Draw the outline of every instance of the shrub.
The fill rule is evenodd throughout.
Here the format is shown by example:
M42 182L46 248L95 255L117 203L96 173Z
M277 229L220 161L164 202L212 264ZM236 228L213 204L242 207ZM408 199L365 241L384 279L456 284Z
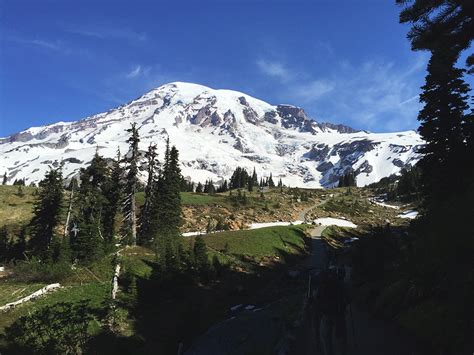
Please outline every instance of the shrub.
M30 315L22 316L6 329L5 339L7 340L11 352L17 353L52 354L74 354L83 353L86 349L89 338L88 330L89 324L94 318L94 313L87 301L81 301L77 303L67 303L61 302L41 309Z

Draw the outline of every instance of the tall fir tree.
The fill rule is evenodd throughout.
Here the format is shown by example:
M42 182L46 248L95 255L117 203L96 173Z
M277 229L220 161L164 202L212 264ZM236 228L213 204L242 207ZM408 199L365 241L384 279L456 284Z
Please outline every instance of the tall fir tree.
M80 180L81 182L77 196L76 203L76 213L73 220L76 227L74 232L70 235L72 247L75 257L81 260L91 261L103 255L105 245L104 230L104 225L111 222L104 219L104 214L107 204L107 200L104 193L104 190L108 181L108 168L106 160L96 152L89 166L80 170Z
M126 130L131 135L127 141L129 144L129 151L125 159L127 164L124 191L124 204L123 208L124 218L124 227L125 239L127 244L136 245L137 239L137 214L136 199L135 195L137 191L138 183L138 172L139 154L138 145L140 141L138 129L136 127L136 123L132 123L131 128Z
M414 50L428 50L432 52L441 46L449 44L451 50L456 57L463 51L470 48L471 53L467 55L466 64L471 74L474 72L474 55L470 46L474 38L474 2L467 0L438 0L434 1L420 0L396 0L396 3L404 7L400 14L400 23L411 23L412 27L408 34L408 37Z
M470 89L463 79L464 70L454 67L458 57L448 48L440 48L433 52L428 65L428 72L420 99L424 105L417 118L421 122L419 131L426 143L422 151L424 155L420 162L425 188L426 201L428 205L443 201L459 187L464 185L463 180L470 177L466 173L466 161L473 158L468 154L469 144L473 137L469 137L472 122L466 114L468 107L468 94ZM450 173L456 170L456 174ZM451 175L450 179L445 178Z
M8 180L7 173L5 172L3 176L2 185L6 185Z
M104 195L107 201L103 214L105 223L104 224L104 238L109 245L113 244L113 242L116 232L116 220L121 208L121 204L123 192L123 178L124 172L121 163L121 157L120 152L118 149L116 159L113 161L110 173L110 176L104 187Z
M182 215L180 189L181 173L179 165L179 155L178 151L174 146L170 148L169 139L166 146L163 169L157 181L156 193L154 198L153 229L156 251L161 265L165 270L174 271L181 265L179 249L180 249L180 241L178 237L180 233L179 229L181 224Z
M201 236L197 236L195 239L194 247L193 248L195 263L196 268L201 275L205 276L207 273L209 269L209 260L207 251L207 247L205 243L204 238Z
M202 183L198 182L197 186L196 187L196 191L194 192L198 193L202 193L203 191L203 187Z
M258 179L255 167L254 167L251 179L252 181L253 187L258 186Z
M155 202L154 195L156 188L156 180L159 175L158 167L159 163L157 159L156 145L150 144L146 154L145 155L148 167L147 170L148 175L147 182L145 189L145 199L141 209L139 221L139 244L145 244L151 242L154 235L153 226L153 203Z
M272 188L275 187L274 181L273 180L272 173L270 173L270 175L268 179L268 186Z
M33 217L30 223L30 237L28 247L34 255L39 257L44 260L51 258L52 254L51 247L54 239L58 237L57 229L62 215L63 191L62 165L55 169L51 169L45 174L45 178L39 183L39 190L34 203L33 213Z

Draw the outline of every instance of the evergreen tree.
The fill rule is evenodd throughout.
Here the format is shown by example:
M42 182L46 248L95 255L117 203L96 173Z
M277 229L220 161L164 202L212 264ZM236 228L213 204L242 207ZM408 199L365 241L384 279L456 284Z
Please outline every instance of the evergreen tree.
M256 172L255 167L254 167L251 179L252 181L253 186L258 186L258 178Z
M198 193L202 193L203 191L203 186L200 182L197 184L196 191L194 192Z
M147 158L148 166L147 173L148 171L148 176L147 183L145 189L145 198L144 203L142 207L139 221L140 231L139 229L140 244L143 244L149 242L153 239L152 220L153 208L153 204L155 200L153 195L156 187L155 182L159 172L157 172L158 164L157 158L156 145L150 144L147 152L144 156Z
M136 245L137 237L137 216L135 195L138 187L138 169L139 157L138 144L140 140L139 137L139 133L135 123L132 123L131 128L126 130L131 135L127 141L129 144L129 150L128 157L124 158L127 164L124 191L124 204L123 208L124 218L124 231L126 235L127 242L132 245Z
M3 226L0 230L0 261L5 262L8 260L9 248L9 236L8 232L7 227L8 226L4 225Z
M247 187L249 192L252 192L253 190L253 179L251 178L249 179L248 180Z
M339 177L338 186L339 187L351 187L356 186L356 178L354 172L351 170L350 170L346 172L341 176Z
M463 180L469 177L464 170L466 159L472 159L468 152L468 143L473 137L469 137L472 123L464 112L469 108L467 101L470 87L463 81L462 76L465 70L454 68L457 57L448 49L438 49L433 53L428 65L428 73L420 100L424 105L419 114L418 118L421 123L419 131L426 143L422 151L424 155L420 162L425 188L425 195L429 204L444 200L451 194L452 190L464 185ZM456 170L456 174L451 173ZM450 175L450 179L445 178Z
M211 195L213 195L217 192L216 191L213 180L211 179L210 179L207 184L207 193Z
M168 139L165 153L164 164L162 173L157 182L157 191L155 197L156 212L154 214L155 228L156 234L155 243L162 266L166 269L171 271L179 269L181 264L179 249L179 239L177 238L180 234L179 228L182 221L182 216L180 188L181 171L179 165L179 155L178 151L174 146L170 148Z
M472 1L467 0L439 0L435 1L417 0L396 0L397 4L405 6L400 15L400 23L412 23L413 26L408 35L414 50L428 50L432 52L445 44L449 44L451 50L456 57L464 50L469 48L474 36L474 5ZM474 54L471 53L467 58L466 63L472 73L474 69Z
M39 184L39 191L34 204L33 213L33 217L30 223L31 231L30 233L29 248L33 253L43 259L45 259L51 256L50 249L53 239L57 236L56 229L60 221L62 211L63 191L62 166L56 169L52 169L46 173L45 177Z
M196 268L201 275L205 274L208 272L209 268L209 261L207 251L207 247L204 240L202 236L198 236L195 238L194 249L193 247Z
M268 186L272 188L276 186L275 185L272 177L272 173L270 173L270 175L268 179Z
M74 233L74 238L72 238L72 246L76 257L82 260L90 261L101 256L104 250L105 240L103 235L104 225L111 222L104 220L104 213L107 203L104 193L104 189L108 180L108 169L106 160L96 152L89 166L80 170L80 178L81 182L76 200L77 210L73 220L79 231Z
M230 180L230 189L247 188L248 186L248 181L250 177L245 169L240 167L237 167L234 172Z
M5 172L3 176L2 185L6 185L8 180L7 173Z
M229 190L228 185L228 183L226 179L225 179L219 187L218 186L217 192L225 192Z
M27 245L26 242L26 230L27 230L26 226L23 226L20 231L18 237L14 243L12 244L12 248L11 255L13 259L18 260L23 260L25 257L25 253Z
M120 205L123 197L123 185L122 181L124 172L121 163L120 151L118 150L116 159L113 161L109 178L104 187L104 195L107 201L103 214L104 218L104 238L109 245L113 243L116 231L115 223L116 221L117 215L120 211L121 207Z

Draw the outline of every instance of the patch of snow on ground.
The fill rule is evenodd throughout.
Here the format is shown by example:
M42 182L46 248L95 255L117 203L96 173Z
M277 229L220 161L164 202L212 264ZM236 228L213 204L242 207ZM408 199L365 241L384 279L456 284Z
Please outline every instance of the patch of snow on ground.
M375 198L373 198L369 201L377 205L389 208L397 209L397 210L401 208L399 206L391 205L385 203Z
M195 231L193 232L186 232L181 234L185 237L187 237L201 235L203 235L207 233L204 231Z
M418 216L418 212L414 210L408 210L396 216L400 218L414 219Z
M282 226L299 225L304 223L303 221L299 220L298 221L290 222L269 222L257 223L253 223L251 224L249 229L258 229L268 227L278 226Z
M351 222L346 220L328 217L326 218L319 218L314 221L317 224L325 226L329 226L333 225L343 227L354 228L358 228L356 227L358 226Z

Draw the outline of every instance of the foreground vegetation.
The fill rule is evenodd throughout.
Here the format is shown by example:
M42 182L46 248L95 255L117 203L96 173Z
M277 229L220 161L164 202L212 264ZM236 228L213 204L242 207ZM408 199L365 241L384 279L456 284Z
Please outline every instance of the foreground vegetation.
M211 324L227 317L230 307L238 303L265 304L287 297L292 298L292 293L285 284L287 270L306 257L305 226L285 227L272 227L256 230L217 233L202 237L209 249L208 268L199 270L197 264L191 263L184 273L177 272L171 277L162 274L153 250L141 247L131 247L123 250L120 257L123 268L118 299L113 312L114 323L113 332L109 333L110 298L113 263L113 255L87 266L79 267L58 279L64 287L35 301L17 307L3 314L0 321L0 333L8 334L6 339L11 339L11 329L5 333L5 329L22 316L37 314L62 302L68 304L87 300L88 320L85 349L93 344L94 349L103 349L103 353L127 353L133 349L133 353L146 353L150 349L160 349L165 353L175 352L180 341L187 344ZM7 297L9 291L27 288L31 290L41 287L44 283L33 284L19 280L28 278L28 269L20 269L9 278L2 281L2 296L5 301L11 301L18 297ZM181 241L187 253L192 253L198 238L186 238ZM286 318L289 305L281 300L275 312L282 308ZM118 342L117 349L108 343L111 336ZM68 322L67 318L61 320L61 314L57 314L54 322ZM295 281L290 284L297 289L305 284ZM24 347L7 349L22 351L29 350L25 342ZM189 303L191 298L193 310L190 314ZM4 338L2 347L7 346Z

